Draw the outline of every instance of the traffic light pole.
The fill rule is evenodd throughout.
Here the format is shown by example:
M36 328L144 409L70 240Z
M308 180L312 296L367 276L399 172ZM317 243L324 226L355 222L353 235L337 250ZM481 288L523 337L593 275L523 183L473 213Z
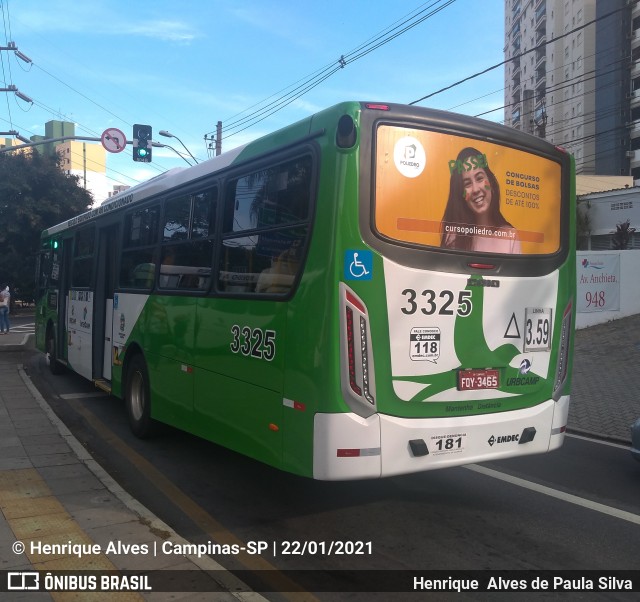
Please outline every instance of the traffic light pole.
M101 142L101 138L90 137L68 136L48 139L36 142L24 143L18 146L13 146L0 149L0 153L4 153L13 151L29 147L33 147L41 145L71 140L86 141ZM127 144L131 144L131 142L127 142Z
M68 140L101 142L103 138L71 136L66 136L64 137L47 139L42 141L25 143L17 146L13 146L0 149L0 154L14 151L26 148L47 144L67 141ZM191 164L181 153L171 146L159 142L151 141L151 145L157 147L168 148L175 152L180 157L191 167ZM133 145L133 141L127 141L126 145Z

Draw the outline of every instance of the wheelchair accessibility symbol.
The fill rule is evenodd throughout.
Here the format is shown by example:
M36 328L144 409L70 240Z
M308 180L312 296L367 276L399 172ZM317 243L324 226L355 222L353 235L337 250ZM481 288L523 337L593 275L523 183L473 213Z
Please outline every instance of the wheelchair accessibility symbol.
M349 250L345 252L344 269L344 276L346 280L371 280L373 269L373 255L371 251L365 250Z

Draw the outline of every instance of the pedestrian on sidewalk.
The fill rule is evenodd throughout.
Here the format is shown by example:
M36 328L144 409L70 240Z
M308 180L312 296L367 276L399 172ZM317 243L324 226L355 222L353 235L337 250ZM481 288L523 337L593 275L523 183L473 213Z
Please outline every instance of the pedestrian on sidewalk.
M0 335L4 335L9 333L10 329L9 313L10 305L10 295L9 286L5 286L4 288L0 290Z

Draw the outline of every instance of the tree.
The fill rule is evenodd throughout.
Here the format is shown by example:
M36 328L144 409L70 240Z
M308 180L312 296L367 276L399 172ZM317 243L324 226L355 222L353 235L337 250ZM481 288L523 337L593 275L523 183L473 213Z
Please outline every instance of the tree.
M577 248L579 250L584 250L588 248L588 244L591 231L591 219L590 212L591 204L589 200L585 202L579 202L576 209L576 226Z
M65 174L60 167L60 158L56 155L52 158L36 153L23 153L9 152L0 154L0 284L7 284L23 298L34 298L35 261L40 245L41 231L87 210L93 201L90 193L79 186L77 177Z
M624 250L628 249L632 234L637 230L630 225L630 219L627 219L626 222L618 223L616 226L616 230L613 234L612 241L612 248L618 250Z

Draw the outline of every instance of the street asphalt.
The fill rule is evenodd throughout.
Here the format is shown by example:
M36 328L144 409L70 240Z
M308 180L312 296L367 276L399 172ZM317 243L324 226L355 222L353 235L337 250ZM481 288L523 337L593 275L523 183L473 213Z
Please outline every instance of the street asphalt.
M180 537L128 494L96 463L53 412L30 380L19 360L20 355L6 352L25 350L33 346L32 327L23 324L15 327L10 334L0 336L0 529L0 570L12 572L74 570L119 571L167 571L166 575L201 575L206 582L197 584L200 590L182 594L154 592L129 593L126 600L252 600L264 600L209 557L118 553L110 550L109 544L116 541L138 544L144 549L151 549L165 541L185 543ZM640 415L640 314L576 331L572 392L568 426L569 432L603 439L625 445L630 444L630 426ZM66 553L52 554L40 545L71 542L97 542L101 552L82 556ZM13 591L11 600L77 600L73 593L37 594Z

